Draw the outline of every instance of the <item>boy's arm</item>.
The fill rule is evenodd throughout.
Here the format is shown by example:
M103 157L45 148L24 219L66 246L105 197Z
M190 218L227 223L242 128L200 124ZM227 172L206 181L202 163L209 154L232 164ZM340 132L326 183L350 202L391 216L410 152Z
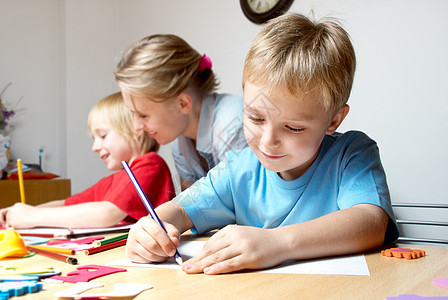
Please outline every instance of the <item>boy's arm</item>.
M37 205L35 206L37 207L61 207L65 205L65 200L52 200L54 201L50 201Z
M140 263L155 262L161 262L174 255L176 250L175 247L179 247L180 237L181 233L193 227L192 222L181 205L174 200L162 204L155 209L158 216L162 221L167 232L166 232L149 216L141 218L130 230L126 247L126 256L132 261Z
M275 266L287 260L300 260L339 255L343 255L362 252L379 247L383 242L388 222L388 215L379 207L368 204L359 204L347 209L337 211L310 221L272 229L264 229L242 226L229 226L220 231L209 240L199 254L183 264L183 270L188 273L196 273L203 272L207 274L227 273L243 269L257 269Z
M99 202L91 202L66 206L52 206L48 207L32 206L20 203L17 203L8 209L5 217L7 225L17 228L30 228L40 226L66 227L77 228L107 227L115 225L126 217L126 213L110 202L104 201Z
M377 206L369 204L359 204L350 208L337 211L310 221L282 228L278 228L280 234L285 236L286 247L285 256L294 259L306 259L320 257L342 255L362 252L380 247L384 240L389 218L386 212L381 208Z

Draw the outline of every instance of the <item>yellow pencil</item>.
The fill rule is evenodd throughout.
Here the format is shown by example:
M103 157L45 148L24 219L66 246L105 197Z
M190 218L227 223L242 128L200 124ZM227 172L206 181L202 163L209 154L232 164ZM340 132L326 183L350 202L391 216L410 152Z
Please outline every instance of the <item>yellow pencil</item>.
M17 162L18 173L19 181L20 192L21 200L22 203L25 203L25 197L24 184L23 177L22 166L21 159L18 159Z
M37 245L32 245L34 249L35 248L52 252L69 255L72 255L76 253L76 251L71 249L60 248L45 246Z

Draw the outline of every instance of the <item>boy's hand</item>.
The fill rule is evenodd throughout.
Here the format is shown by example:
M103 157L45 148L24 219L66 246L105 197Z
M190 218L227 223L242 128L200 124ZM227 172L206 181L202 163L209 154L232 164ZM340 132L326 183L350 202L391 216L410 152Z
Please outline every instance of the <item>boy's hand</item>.
M8 225L6 223L6 216L9 209L10 208L2 208L4 209L0 209L0 226L4 226Z
M274 230L246 226L230 225L224 228L211 237L199 254L187 261L182 265L182 269L187 273L197 273L214 274L227 273L244 269L258 269L270 267L278 264L283 261L281 253L282 247L278 236Z
M33 221L33 217L37 208L33 206L21 203L17 203L12 206L8 208L1 210L0 214L2 215L0 219L3 224L15 228L30 228L34 226Z
M165 232L163 228L158 225L151 217L143 217L133 226L129 233L126 248L126 255L131 261L139 263L158 262L162 262L166 260L170 257L174 256L176 249L180 243L180 233L174 226L168 223L164 222L164 225L168 233Z

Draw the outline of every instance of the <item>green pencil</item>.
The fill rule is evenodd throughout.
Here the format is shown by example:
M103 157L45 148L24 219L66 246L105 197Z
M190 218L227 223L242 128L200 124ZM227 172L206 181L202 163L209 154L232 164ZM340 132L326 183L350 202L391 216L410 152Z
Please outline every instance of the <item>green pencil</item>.
M111 238L99 241L95 241L94 245L95 244L97 246L101 246L109 244L114 242L119 241L126 239L127 239L128 235L128 233L121 235Z

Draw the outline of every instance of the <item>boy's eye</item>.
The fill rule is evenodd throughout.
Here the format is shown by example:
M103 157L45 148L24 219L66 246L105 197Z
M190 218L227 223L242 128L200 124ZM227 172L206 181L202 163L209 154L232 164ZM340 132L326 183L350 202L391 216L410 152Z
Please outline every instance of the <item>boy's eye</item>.
M284 126L290 131L294 133L299 133L304 131L304 128L297 128L286 125Z
M257 117L253 115L247 114L248 119L252 121L257 123L262 122L265 120L262 118Z
M108 133L109 132L99 132L97 135L98 138L101 139L105 139L107 137Z

